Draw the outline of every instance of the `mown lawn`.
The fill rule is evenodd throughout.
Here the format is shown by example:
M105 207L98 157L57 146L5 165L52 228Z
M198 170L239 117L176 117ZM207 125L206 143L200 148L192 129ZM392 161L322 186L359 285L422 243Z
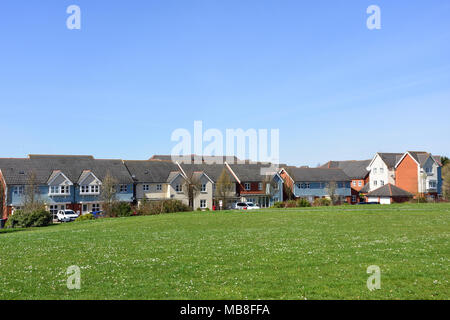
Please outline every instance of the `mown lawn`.
M185 213L100 220L66 224L24 231L0 234L0 299L450 299L449 271L450 261L450 204L423 204L417 205L367 206L349 206L328 208L268 209L257 212ZM366 288L367 268L370 264L381 267L381 289L371 292ZM81 290L68 290L66 270L71 264L81 267Z

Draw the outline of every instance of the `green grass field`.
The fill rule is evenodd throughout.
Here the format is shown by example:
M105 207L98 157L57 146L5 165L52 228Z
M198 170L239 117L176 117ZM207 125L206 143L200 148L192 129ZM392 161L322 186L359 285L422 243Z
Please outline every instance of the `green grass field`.
M100 220L66 224L24 231L0 233L0 299L450 299L449 271L450 261L450 204L389 205L387 206L349 206L326 208L273 209L250 212L196 212ZM370 264L381 267L381 290L367 290L367 268ZM81 290L68 290L66 270L71 264L81 267Z

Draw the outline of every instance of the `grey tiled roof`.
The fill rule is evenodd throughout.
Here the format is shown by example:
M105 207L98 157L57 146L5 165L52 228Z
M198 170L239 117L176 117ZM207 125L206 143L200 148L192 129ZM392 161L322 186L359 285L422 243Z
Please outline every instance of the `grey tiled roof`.
M194 164L194 158L199 159L201 158L201 161L210 164L222 164L226 162L230 162L231 161L227 161L231 159L233 160L231 162L235 162L235 163L240 160L235 156L229 156L231 157L224 156L208 156L188 155L187 158L190 158L190 164ZM149 159L151 160L155 160L172 161L172 156L170 155L154 155Z
M368 193L367 196L378 197L413 197L413 194L394 185L390 184L387 184L379 188Z
M0 168L7 184L27 184L32 173L35 174L37 184L46 184L52 174L56 171L60 170L70 180L74 183L76 183L84 170L90 170L102 181L108 172L120 183L132 183L132 179L122 160L108 159L95 159L91 156L57 156L33 155L28 158L17 159L5 158L0 158Z
M230 167L236 175L238 179L242 182L259 182L263 181L267 179L267 175L261 174L263 168L270 168L270 165L266 164L229 164ZM275 174L270 175L273 177Z
M231 181L234 182L236 181L232 174L229 173L229 171L224 164L204 164L200 165L192 164L181 164L181 166L185 172L188 176L192 174L194 172L204 172L209 178L215 182L217 182L221 175L223 170L225 169L229 176Z
M316 168L296 168L290 167L288 172L292 179L296 182L324 182L333 181L337 182L344 181L349 181L352 179L341 169Z
M370 164L371 160L351 160L347 161L330 161L324 165L319 168L337 168L341 169L352 179L364 179L369 173L366 167Z
M404 153L378 153L378 154L388 167L389 168L394 168L398 161L400 160Z
M370 184L368 183L364 185L359 192L362 193L368 193L370 190Z
M174 163L170 161L152 160L146 160L142 161L134 160L125 160L125 164L129 172L133 178L136 182L145 183L165 183L169 177L171 172L179 172L179 167Z

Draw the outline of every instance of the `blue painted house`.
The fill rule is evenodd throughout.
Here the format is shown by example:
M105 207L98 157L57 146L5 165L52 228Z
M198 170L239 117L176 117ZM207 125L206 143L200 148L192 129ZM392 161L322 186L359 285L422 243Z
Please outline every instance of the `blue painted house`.
M294 198L305 198L311 202L318 198L331 198L332 194L340 202L346 202L351 203L351 179L343 170L335 168L334 169L324 168L307 168L290 167L281 169L280 174L283 178L286 184L289 186Z
M84 213L101 210L102 206L101 195L102 182L108 174L117 182L116 191L116 200L124 202L133 202L133 180L122 160L102 160L89 156L64 156L42 155L31 155L27 158L19 159L0 159L0 181L4 186L5 191L3 217L7 218L15 210L20 209L23 205L27 194L31 194L29 189L34 188L33 194L36 199L43 203L53 215L60 209L71 209L77 212Z

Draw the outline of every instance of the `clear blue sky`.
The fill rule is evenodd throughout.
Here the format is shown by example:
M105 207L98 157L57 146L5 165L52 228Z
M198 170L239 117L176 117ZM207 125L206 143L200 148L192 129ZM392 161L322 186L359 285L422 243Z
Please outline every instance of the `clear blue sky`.
M205 128L257 128L280 128L280 157L283 162L314 165L333 159L338 160L371 158L376 151L399 152L410 150L425 150L438 154L449 154L450 82L450 1L362 0L355 1L245 0L158 0L138 1L64 0L42 1L3 0L0 5L0 157L23 157L30 153L73 154L92 154L99 158L147 159L153 154L168 154L175 144L170 139L172 131L178 128L193 129L193 120L202 120ZM366 8L373 3L381 7L382 29L371 31L366 28ZM82 14L82 30L68 30L66 8L72 4L80 5Z

